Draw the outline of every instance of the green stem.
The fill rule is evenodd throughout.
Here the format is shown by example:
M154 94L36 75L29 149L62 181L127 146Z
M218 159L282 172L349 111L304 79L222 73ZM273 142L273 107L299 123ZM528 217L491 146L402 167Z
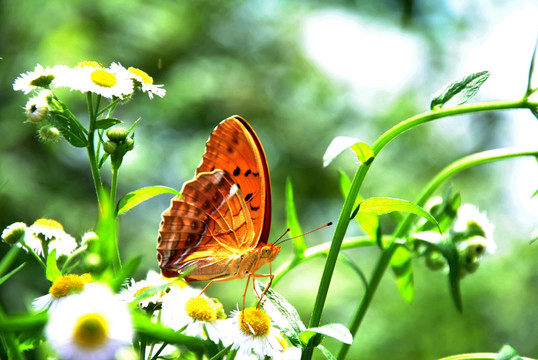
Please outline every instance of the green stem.
M370 165L361 164L357 170L346 198L333 236L332 243L321 279L309 326L314 327L319 326L326 298L339 251L350 221L350 216L356 198ZM404 132L424 123L441 118L475 112L522 108L536 108L538 104L529 102L525 99L516 101L500 101L470 104L454 107L437 109L414 116L398 124L380 136L372 147L376 156L389 142ZM390 259L397 244L391 244L384 252L371 280L376 281L377 276L380 280L388 264L386 258ZM366 311L377 286L370 286L359 307L359 318L363 317ZM311 359L314 347L310 346L304 349L301 359L305 360ZM377 270L381 273L376 274Z
M96 122L95 111L93 107L92 95L91 92L87 92L87 96L89 116L88 143L86 147L90 164L91 170L92 175L97 196L99 208L101 213L103 211L102 206L104 206L103 198L102 200L101 197L104 190L97 161L94 142L95 140L95 124Z

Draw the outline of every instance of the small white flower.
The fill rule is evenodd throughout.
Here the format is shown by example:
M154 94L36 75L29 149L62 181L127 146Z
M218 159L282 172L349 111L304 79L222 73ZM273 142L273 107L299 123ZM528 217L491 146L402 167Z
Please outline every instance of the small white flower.
M69 296L58 305L51 313L46 330L46 336L50 344L62 359L92 360L97 359L114 359L118 350L130 344L133 332L130 312L125 303L117 299L110 289L105 284L89 287L79 294Z
M123 73L113 71L113 70L104 68L96 63L83 63L71 70L68 78L62 78L58 83L71 89L81 91L82 93L91 92L111 99L115 97L122 98L127 95L132 94L134 89L132 80Z
M48 67L44 68L38 64L33 71L20 74L18 78L14 81L13 88L16 91L22 91L27 94L39 87L48 87L54 78L53 70Z
M45 243L49 252L56 248L56 257L63 255L69 255L76 249L77 245L76 240L70 235L65 232L62 225L57 221L49 219L38 219L27 229L24 241L26 245L33 249L37 255L43 255L43 242Z
M151 100L154 95L162 97L166 94L166 90L162 88L164 85L154 85L152 77L142 70L132 67L126 69L121 65L116 63L112 63L110 68L113 72L117 74L121 74L126 77L133 79L140 87L143 92L147 92Z
M152 270L149 270L146 279L138 281L131 280L131 283L126 288L122 290L118 296L124 301L129 303L129 302L133 301L141 294L146 290L155 287L161 286L169 282L158 273ZM140 307L144 308L148 307L150 303L157 304L161 303L161 298L166 294L162 291L160 291L144 299L143 299L138 303Z
M39 311L47 309L54 310L61 300L65 299L69 295L80 293L89 286L94 284L90 284L92 279L90 274L76 275L78 274L68 274L59 277L53 281L48 294L37 298L32 302L35 311Z
M239 358L246 358L255 354L259 360L267 356L272 357L279 356L284 349L282 337L280 333L272 324L270 317L262 310L254 308L248 308L241 311L234 311L229 319L225 320L226 324L226 330L225 332L227 336L224 342L225 347L232 344L232 350L237 349Z
M224 315L221 304L210 298L204 295L200 295L200 290L189 287L180 288L176 286L171 288L169 292L162 299L161 322L175 330L185 328L184 334L197 337L204 339L208 338L215 343L219 343L223 336L221 327Z
M1 237L3 241L10 245L17 244L21 247L20 240L24 237L27 227L26 223L21 222L15 222L5 228L2 232Z
M474 228L482 232L480 235L487 239L489 243L488 253L493 253L496 247L493 236L494 226L488 219L485 213L481 213L475 205L469 204L463 204L458 209L457 216L453 226L453 230L458 233L462 233L472 228Z

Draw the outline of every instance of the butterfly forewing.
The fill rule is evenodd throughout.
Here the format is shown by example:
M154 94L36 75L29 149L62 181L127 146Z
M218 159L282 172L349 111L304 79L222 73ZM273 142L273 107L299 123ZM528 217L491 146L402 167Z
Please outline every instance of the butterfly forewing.
M258 138L246 121L236 116L224 120L212 133L206 145L206 151L196 173L196 178L184 184L181 192L183 197L178 196L173 199L170 208L163 213L159 232L158 257L163 274L167 276L175 276L193 265L197 267L190 276L190 280L207 280L232 277L228 264L232 255L239 255L257 246L259 242L266 243L270 224L271 204L269 175L264 153Z
M223 169L230 175L235 183L239 186L249 210L250 216L254 223L256 234L261 235L260 242L267 243L271 218L271 192L269 172L264 150L257 136L249 124L242 118L236 115L221 122L211 135L206 145L206 151L196 173L207 172L216 169Z

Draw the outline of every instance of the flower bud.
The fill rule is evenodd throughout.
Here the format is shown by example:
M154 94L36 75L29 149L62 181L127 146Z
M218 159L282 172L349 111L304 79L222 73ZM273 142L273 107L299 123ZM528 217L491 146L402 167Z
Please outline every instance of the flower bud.
M3 231L1 237L3 241L10 245L16 244L20 240L24 237L27 226L24 222L16 222L6 227Z
M447 264L444 258L440 252L432 249L427 252L425 258L425 262L427 266L430 270L436 271L441 270L446 267Z
M126 150L129 151L133 150L134 148L134 140L131 138L127 138L125 141Z
M117 143L110 141L108 141L103 144L103 148L106 153L111 154L115 153L115 150L116 152L118 146Z
M60 138L61 134L59 130L55 127L51 125L45 125L39 129L39 135L41 139L45 142L54 142L58 140Z
M49 108L47 100L38 96L33 98L29 99L25 107L27 117L30 122L38 123L45 119L48 114Z
M114 142L120 142L126 140L129 131L121 127L115 127L117 128L112 128L108 130L107 130L106 134L109 140L113 141Z

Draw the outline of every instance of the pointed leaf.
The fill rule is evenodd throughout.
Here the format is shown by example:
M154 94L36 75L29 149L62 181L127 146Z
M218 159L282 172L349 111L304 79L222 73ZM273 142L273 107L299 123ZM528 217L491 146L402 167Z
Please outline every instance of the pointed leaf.
M120 120L113 118L105 118L107 119L103 119L96 121L95 126L96 129L102 129L104 130L109 128L113 126L124 122Z
M46 264L46 278L51 282L52 282L63 275L62 274L57 265L56 258L56 249L54 249L48 254Z
M377 237L377 230L379 227L379 219L376 215L366 212L362 212L364 213L356 214L355 219L364 232L373 239ZM339 171L340 186L342 194L347 197L349 190L351 186L351 181L347 175L347 174L342 171ZM355 200L354 208L357 208L360 202L364 200L360 194L359 194Z
M334 323L330 324L327 324L320 327L309 328L303 333L310 333L308 332L315 333L325 335L333 338L343 343L347 344L351 344L353 341L353 337L349 330L343 325L338 323ZM309 338L312 336L307 334L304 338ZM303 336L300 338L303 339Z
M490 71L480 71L454 81L444 87L436 93L431 101L430 107L432 110L436 108L441 108L446 105L452 106L464 104L474 97L484 82L490 77Z
M0 285L1 285L11 278L14 275L21 269L26 265L26 263L22 263L17 267L6 274L0 278Z
M361 163L366 164L370 163L373 159L374 155L373 151L369 145L357 139L345 136L339 136L334 138L328 147L323 157L323 166L326 167L339 155L344 151L349 148L350 148L356 153L358 158Z
M433 223L440 229L436 219L421 207L409 201L395 198L369 198L359 204L359 212L366 212L381 215L395 211L399 211L416 214L421 216Z
M504 345L501 349L498 355L495 360L522 360L522 359L518 353L514 348L509 345Z
M149 199L155 196L162 194L169 193L181 196L181 194L176 190L172 188L163 186L151 186L139 189L129 193L122 197L118 203L117 210L117 214L119 215L127 211L136 206L140 203Z
M294 245L295 253L295 258L304 258L304 252L307 247L303 236L299 236L299 235L303 234L299 223L295 206L294 201L293 188L291 180L287 177L286 184L286 219L287 227L290 228L290 236L293 237L298 236L292 240Z
M403 246L399 246L394 253L391 259L390 265L396 278L396 283L401 296L406 302L411 303L414 298L414 280L411 255L409 250Z
M449 237L440 237L434 236L430 233L426 232L419 234L415 234L421 236L416 238L415 242L423 241L434 247L438 251L440 252L445 259L449 267L449 287L455 307L461 313L463 310L460 285L460 273L458 251L454 241Z
M76 147L85 147L88 143L85 132L84 133L85 129L81 129L78 124L74 121L58 113L54 118L54 122L58 127L64 138L72 145Z

